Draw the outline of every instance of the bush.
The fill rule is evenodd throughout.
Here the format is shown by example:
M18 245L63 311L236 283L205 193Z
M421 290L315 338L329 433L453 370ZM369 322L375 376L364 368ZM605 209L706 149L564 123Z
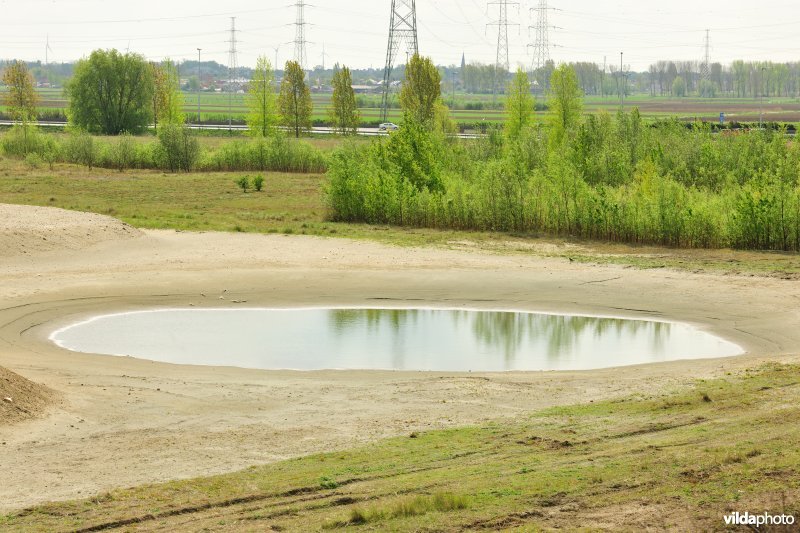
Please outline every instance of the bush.
M248 177L247 176L243 176L234 181L242 190L246 194L250 186L250 182Z
M164 125L159 129L158 136L160 151L160 166L172 172L182 171L189 172L194 168L200 153L200 149L199 142L188 128L177 125Z
M98 157L98 148L93 137L85 131L79 130L71 133L65 144L64 155L66 162L87 166L90 170L94 167Z
M37 169L41 167L44 161L40 155L34 152L30 152L25 158L24 161L26 165L31 169Z
M256 176L253 180L253 185L254 189L258 192L261 192L263 188L264 180L263 176L259 175L260 176Z
M133 166L136 162L136 145L135 141L131 135L127 133L123 133L118 137L116 142L112 148L112 157L114 165L120 172Z

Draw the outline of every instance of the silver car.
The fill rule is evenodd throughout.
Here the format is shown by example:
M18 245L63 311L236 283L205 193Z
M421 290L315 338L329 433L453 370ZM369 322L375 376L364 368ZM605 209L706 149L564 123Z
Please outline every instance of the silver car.
M389 122L385 123L383 123L379 125L379 131L397 131L399 128L399 126L393 123Z

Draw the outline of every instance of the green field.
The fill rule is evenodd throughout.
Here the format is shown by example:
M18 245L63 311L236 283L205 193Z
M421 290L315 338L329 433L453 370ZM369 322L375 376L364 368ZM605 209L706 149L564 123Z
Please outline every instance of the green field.
M697 120L718 122L720 113L725 113L728 121L749 122L758 122L761 115L762 102L752 99L717 98L712 99L657 97L637 95L626 98L625 107L638 107L645 120L653 120L675 117L686 121ZM443 94L443 101L451 107L451 115L454 121L463 125L474 125L485 122L500 123L505 120L504 111L496 109L469 110L464 108L468 106L483 105L490 107L494 98L490 95L472 95L457 93L454 100L450 94ZM230 115L235 122L243 123L247 112L244 95L203 92L200 96L202 122L226 123ZM800 122L800 98L768 98L763 103L764 121L796 123ZM39 89L41 111L65 111L68 103L61 89ZM584 113L605 112L616 113L620 105L618 97L587 97L584 101ZM381 111L378 103L380 96L371 95L364 98L370 103L360 109L363 125L377 125L381 120ZM313 120L318 123L328 121L331 95L314 93L312 97L314 104ZM184 110L190 121L195 121L197 114L197 93L184 93L185 103ZM389 120L399 122L403 116L399 109L390 109ZM544 121L545 111L539 110L536 115L540 122ZM496 98L498 104L503 101L501 96ZM6 110L0 105L0 111ZM542 96L537 99L542 102Z
M519 422L417 433L342 452L317 455L219 476L118 490L83 500L42 505L0 518L0 528L17 531L98 530L107 529L223 531L313 531L351 528L386 531L472 531L561 529L596 528L608 530L724 530L723 516L736 509L797 515L800 511L800 448L789 443L800 442L800 367L772 364L713 380L685 382L666 392L644 392L628 397L531 413Z

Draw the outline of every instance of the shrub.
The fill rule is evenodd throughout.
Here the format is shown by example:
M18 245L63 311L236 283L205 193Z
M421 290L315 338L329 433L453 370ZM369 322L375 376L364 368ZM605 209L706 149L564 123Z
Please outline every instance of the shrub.
M30 152L25 158L24 161L27 166L32 169L37 169L41 167L44 161L40 155L34 152Z
M253 179L253 185L254 189L258 192L261 192L263 188L264 180L263 176L259 175Z
M248 177L247 176L243 176L234 181L242 190L246 194L250 186L250 182Z
M71 133L65 145L65 160L70 163L79 164L86 166L91 170L95 165L95 163L98 158L98 148L93 137L85 131L79 130Z
M176 172L182 170L188 173L194 168L199 156L200 150L199 142L189 129L183 126L170 124L162 126L159 130L158 137L160 152L161 167L167 169L171 172Z

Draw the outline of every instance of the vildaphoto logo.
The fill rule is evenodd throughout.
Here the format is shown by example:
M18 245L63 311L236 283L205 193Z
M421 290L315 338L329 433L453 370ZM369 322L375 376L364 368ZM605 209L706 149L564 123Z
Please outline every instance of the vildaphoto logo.
M725 525L745 525L758 527L768 525L795 525L795 517L792 515L773 515L768 513L758 514L752 514L748 512L741 513L735 512L724 516Z

